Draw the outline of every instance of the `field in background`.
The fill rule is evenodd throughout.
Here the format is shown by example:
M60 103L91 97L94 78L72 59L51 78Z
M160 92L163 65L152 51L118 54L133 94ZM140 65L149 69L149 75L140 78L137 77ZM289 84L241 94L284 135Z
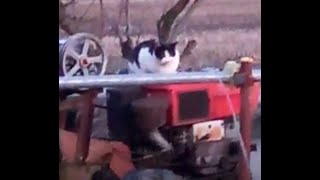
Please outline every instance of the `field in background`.
M182 62L182 67L186 68L191 66L197 68L205 66L221 66L224 61L247 55L255 55L260 61L261 53L261 0L203 0L204 2L196 9L184 28L178 38L180 51L189 39L197 39L198 45L191 56L186 61ZM156 21L164 11L174 4L175 0L130 0L130 16L133 36L140 32L142 34L141 39L147 39L152 37L156 37ZM118 20L118 1L112 0L104 0L105 12L106 16L105 23L105 30L109 33L103 39L110 57L110 64L107 71L112 72L121 67L125 66L126 62L119 58L120 54L120 48L118 40L110 28L115 25ZM98 4L93 4L88 11L83 22L78 25L79 30L97 34L99 29L99 23L98 18L100 13ZM91 1L85 0L79 0L80 2L69 9L70 13L81 16L87 8Z

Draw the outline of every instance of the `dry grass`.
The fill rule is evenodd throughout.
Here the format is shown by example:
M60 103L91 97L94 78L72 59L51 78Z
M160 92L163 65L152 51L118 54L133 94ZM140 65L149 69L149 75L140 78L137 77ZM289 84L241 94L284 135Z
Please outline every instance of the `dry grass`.
M180 51L188 39L197 39L198 45L191 56L184 62L182 62L182 67L187 67L191 66L195 67L208 66L214 65L219 67L224 61L244 55L256 55L260 61L261 53L261 0L204 0L200 7L196 10L186 25L182 30L178 38ZM147 39L151 37L156 37L156 21L166 9L167 9L176 1L172 0L131 0L130 9L130 13L133 36L139 31L143 34L142 39ZM107 50L111 56L108 71L112 72L120 67L123 67L126 63L118 57L120 54L120 47L117 39L110 29L117 22L118 10L118 2L113 0L105 0L105 8L107 16L105 30L108 35L102 39L106 46ZM79 31L97 33L99 25L98 18L99 12L99 8L95 3L89 10L84 21L78 25ZM89 0L81 0L80 3L69 9L70 13L81 16L87 7Z
M260 58L261 56L261 28L255 28L246 30L242 29L232 30L212 30L202 31L196 34L191 35L187 33L182 33L178 38L179 44L178 48L182 51L183 47L186 45L187 39L196 39L199 45L194 49L193 54L189 57L187 61L182 63L182 68L187 68L191 66L197 68L207 66L212 66L212 65L220 67L224 61L247 55L254 55ZM120 56L120 51L117 38L108 36L102 39L110 54L114 56ZM112 57L109 62L113 65L110 69L118 69L115 66L113 61L121 61L120 59ZM141 40L156 37L153 35L146 35L141 38ZM121 66L124 64L122 63L118 65Z

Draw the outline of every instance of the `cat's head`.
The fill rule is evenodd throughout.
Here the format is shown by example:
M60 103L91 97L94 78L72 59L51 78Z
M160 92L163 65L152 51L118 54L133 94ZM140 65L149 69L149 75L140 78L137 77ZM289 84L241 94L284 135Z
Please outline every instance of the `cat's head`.
M176 60L180 56L176 48L176 46L178 42L172 42L174 43L159 44L155 49L155 55L158 60L160 65L165 65L171 62L172 61Z

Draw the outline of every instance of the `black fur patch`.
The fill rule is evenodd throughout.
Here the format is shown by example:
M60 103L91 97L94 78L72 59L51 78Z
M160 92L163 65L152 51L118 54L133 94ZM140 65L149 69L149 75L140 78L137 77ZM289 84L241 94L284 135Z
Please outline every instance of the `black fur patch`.
M151 39L151 40L141 42L141 43L136 46L133 50L132 59L129 61L132 63L136 63L138 67L139 68L140 68L140 64L138 59L139 53L142 48L149 47L149 52L152 54L153 53L155 48L156 48L156 41L155 39Z
M162 44L155 49L155 54L158 60L162 60L160 59L164 58L165 54L165 51L168 51L171 57L172 55L172 57L175 56L176 52L175 54L176 46L177 42L174 43L166 44Z

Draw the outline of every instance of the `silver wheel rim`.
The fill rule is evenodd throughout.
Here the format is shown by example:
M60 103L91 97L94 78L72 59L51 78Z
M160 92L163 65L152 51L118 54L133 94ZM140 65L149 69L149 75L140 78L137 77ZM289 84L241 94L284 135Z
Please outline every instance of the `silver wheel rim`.
M62 66L63 75L67 77L78 76L104 75L105 73L108 61L107 54L104 47L100 41L94 36L90 34L84 33L79 33L69 37L64 44L62 49L61 56L61 61L60 65Z

